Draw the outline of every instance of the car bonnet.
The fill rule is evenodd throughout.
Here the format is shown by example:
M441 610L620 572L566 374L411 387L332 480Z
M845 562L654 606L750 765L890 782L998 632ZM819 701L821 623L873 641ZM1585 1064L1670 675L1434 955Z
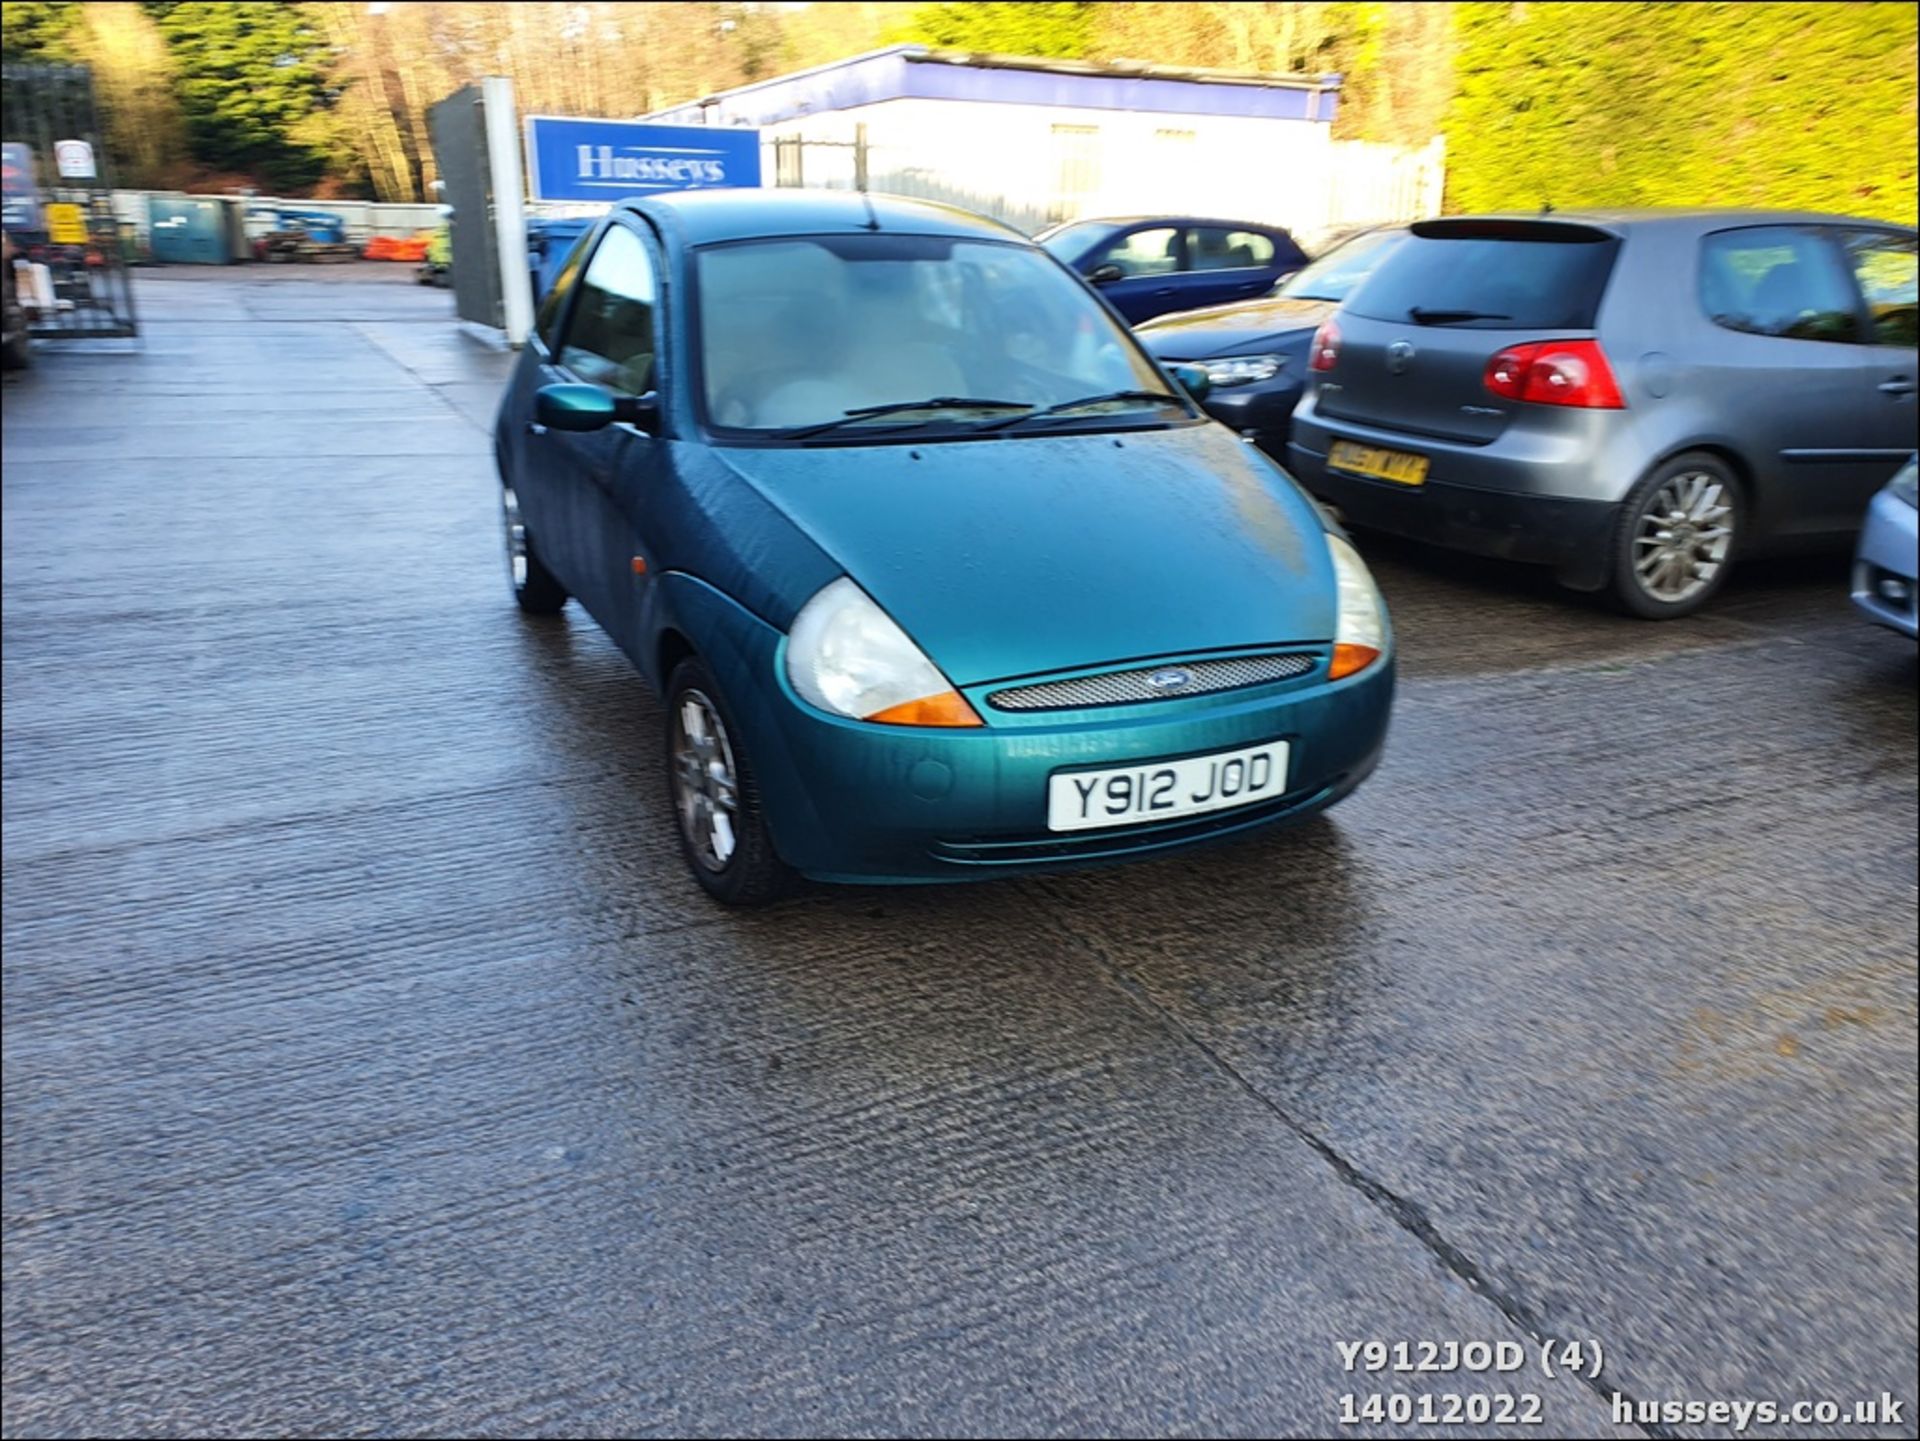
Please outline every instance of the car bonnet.
M871 595L957 685L1137 659L1331 639L1335 622L1335 589L1322 524L1310 499L1268 460L1218 426L1147 431L851 446L729 448L717 453Z

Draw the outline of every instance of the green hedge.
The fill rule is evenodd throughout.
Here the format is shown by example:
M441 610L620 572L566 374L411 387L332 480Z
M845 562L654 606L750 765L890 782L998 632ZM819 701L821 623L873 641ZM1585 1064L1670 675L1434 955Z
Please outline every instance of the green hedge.
M1612 205L1762 205L1829 210L1916 223L1916 5L1899 3L1585 3L1461 4L1456 8L1458 89L1448 117L1447 208L1456 212Z

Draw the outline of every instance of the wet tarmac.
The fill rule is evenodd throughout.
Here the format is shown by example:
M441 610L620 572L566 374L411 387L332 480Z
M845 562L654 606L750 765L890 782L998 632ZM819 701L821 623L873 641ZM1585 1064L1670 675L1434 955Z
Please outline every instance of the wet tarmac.
M1332 1434L1348 1397L1539 1395L1540 1427L1359 1425L1352 1434L1635 1435L1608 1400L1905 1401L1894 1427L1796 1426L1798 1434L1912 1434L1916 1387L1916 648L1851 613L1839 560L1753 567L1705 617L1659 627L1614 617L1532 573L1362 538L1397 621L1404 679L1387 763L1351 801L1302 829L1128 869L949 889L809 891L765 915L717 910L684 875L661 800L659 708L618 652L576 609L551 624L521 619L504 584L488 421L509 358L456 328L448 295L407 285L403 267L140 274L141 343L43 349L4 394L4 1365L6 1434ZM1349 1373L1340 1341L1597 1341L1599 1378Z

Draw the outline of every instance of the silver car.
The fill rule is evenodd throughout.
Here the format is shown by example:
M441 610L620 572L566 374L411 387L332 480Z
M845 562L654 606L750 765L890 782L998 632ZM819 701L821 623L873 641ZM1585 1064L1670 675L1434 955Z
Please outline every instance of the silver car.
M1874 498L1861 532L1852 572L1852 597L1856 605L1872 619L1911 638L1920 638L1920 614L1916 605L1920 560L1915 557L1920 545L1920 484L1915 459L1910 459L1891 483Z
M1693 612L1720 587L1735 556L1842 543L1857 530L1870 499L1915 448L1916 231L1879 222L1824 215L1754 211L1637 211L1421 221L1320 330L1309 356L1310 385L1295 414L1288 458L1298 478L1353 523L1491 556L1550 564L1572 589L1609 592L1631 614L1663 619Z

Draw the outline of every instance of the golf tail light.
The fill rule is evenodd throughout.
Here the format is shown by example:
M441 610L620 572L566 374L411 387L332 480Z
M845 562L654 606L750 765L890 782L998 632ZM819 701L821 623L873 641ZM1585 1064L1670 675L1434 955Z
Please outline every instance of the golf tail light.
M1505 348L1490 358L1483 377L1486 390L1497 396L1519 402L1594 409L1625 409L1625 403L1604 352L1594 339L1526 343Z
M794 690L809 704L838 716L884 724L957 727L981 727L980 717L904 631L851 579L843 576L822 588L800 609L789 631L785 667Z
M1330 318L1319 326L1314 335L1309 352L1309 369L1314 372L1327 372L1334 369L1338 359L1341 342L1341 335L1333 320Z

